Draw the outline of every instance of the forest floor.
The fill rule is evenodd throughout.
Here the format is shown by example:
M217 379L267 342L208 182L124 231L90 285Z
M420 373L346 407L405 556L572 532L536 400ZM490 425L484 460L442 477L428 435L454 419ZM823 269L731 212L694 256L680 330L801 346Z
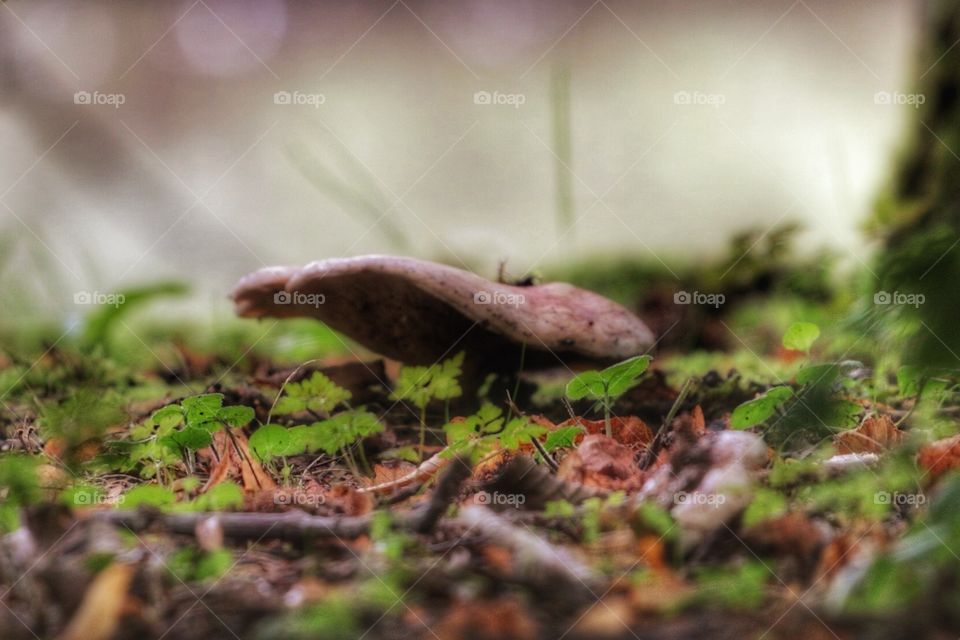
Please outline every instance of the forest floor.
M956 374L899 367L890 336L857 316L850 300L779 291L740 295L728 308L683 308L682 315L649 320L664 339L654 354L601 370L562 366L484 381L478 397L458 355L431 367L406 367L357 350L310 322L236 323L213 329L162 326L101 312L61 340L51 328L8 332L0 360L0 638L25 638L599 638L844 638L955 637L960 621L960 483L951 471L960 465ZM632 301L647 318L664 311L653 297Z

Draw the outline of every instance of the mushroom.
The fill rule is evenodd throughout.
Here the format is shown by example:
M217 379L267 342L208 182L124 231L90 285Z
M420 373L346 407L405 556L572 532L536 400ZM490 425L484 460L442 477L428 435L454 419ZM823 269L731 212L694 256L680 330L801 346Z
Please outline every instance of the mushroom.
M559 358L562 362L579 357L600 362L618 361L646 351L654 344L653 334L640 319L624 307L604 297L566 283L519 286L494 282L463 270L428 261L406 257L373 255L313 262L304 267L269 267L242 277L232 293L237 314L243 317L314 317L375 352L409 364L430 364L464 349L469 358L493 369L516 368L525 344L525 362L528 366Z

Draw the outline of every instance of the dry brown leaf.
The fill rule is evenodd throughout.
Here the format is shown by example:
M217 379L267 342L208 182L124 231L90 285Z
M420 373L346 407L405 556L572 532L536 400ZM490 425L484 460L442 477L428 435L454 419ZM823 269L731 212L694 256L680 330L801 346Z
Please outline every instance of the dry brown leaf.
M830 579L840 572L849 564L854 561L863 553L872 553L872 550L883 548L887 541L887 535L882 529L863 524L851 528L836 536L823 548L814 575L814 584L822 582L829 584Z
M948 471L960 467L960 434L921 446L917 456L919 466L925 470L930 479L934 480Z
M511 573L513 566L513 556L509 549L501 546L486 544L481 548L481 552L486 562L494 569L501 574L508 575Z
M56 500L61 493L70 483L71 479L64 470L59 467L49 464L39 464L36 470L37 474L38 484L44 492L45 498L49 500Z
M87 590L79 607L59 640L109 640L117 629L134 573L134 566L129 564L114 563L99 572Z
M666 559L667 551L662 536L646 535L637 540L636 551L639 559L650 568L650 573L640 582L626 576L619 581L628 597L634 609L640 612L658 613L675 609L678 603L691 594L695 590L682 580L671 567Z
M538 635L538 626L517 600L502 597L492 601L458 602L451 606L439 623L432 628L436 635L442 640L457 640L468 638L479 640L507 638L514 638L520 640L535 639Z
M220 459L212 468L208 479L201 490L202 494L221 482L233 477L239 477L245 491L256 493L275 490L277 486L272 477L264 470L262 466L250 453L246 436L240 430L236 430L229 434L223 429L213 434L213 445L220 454Z
M352 516L363 515L370 512L375 504L371 493L364 493L347 484L339 484L329 488L324 497L324 504L326 509L332 512Z
M905 434L897 428L889 416L884 415L866 417L857 428L839 433L835 437L835 448L839 454L862 453L879 453L897 446L903 442Z
M221 453L220 458L213 466L208 477L207 481L200 490L200 493L204 493L213 487L229 478L234 467L236 459L232 448L227 449L223 447L222 441L227 438L217 438L222 434L219 432L214 435L214 444Z
M394 460L386 462L374 464L373 468L374 476L369 482L370 485L375 485L395 482L411 473L417 469L417 465L404 460Z
M706 430L706 425L704 413L700 405L696 405L691 413L691 426L694 432L698 435L703 435Z
M330 596L333 590L330 585L314 577L306 576L299 580L288 590L283 599L286 606L291 608L295 608L319 602Z
M746 543L767 549L771 549L780 554L790 554L805 563L812 563L826 540L825 533L803 513L793 512L779 517L760 522L746 529L742 536Z
M560 466L557 475L560 479L608 490L626 490L637 489L642 485L643 474L635 462L634 453L631 449L613 439L603 435L587 435L576 450L565 457Z
M247 437L239 429L234 432L235 445L240 449L242 456L240 464L243 488L247 491L252 491L256 492L275 489L277 485L269 474L250 452Z
M592 603L578 619L572 630L573 636L579 638L622 638L626 630L630 629L634 621L635 611L628 600L621 596L608 596L596 603Z
M612 437L615 441L636 449L646 447L653 440L653 434L647 425L639 418L635 416L626 416L622 417L611 417L610 421ZM556 428L579 425L585 428L587 435L606 435L606 424L604 420L590 420L578 417L569 419L560 424Z
M666 559L666 550L663 536L651 535L644 535L637 540L635 548L636 552L640 559L656 573L660 575L669 576L674 576L674 573Z

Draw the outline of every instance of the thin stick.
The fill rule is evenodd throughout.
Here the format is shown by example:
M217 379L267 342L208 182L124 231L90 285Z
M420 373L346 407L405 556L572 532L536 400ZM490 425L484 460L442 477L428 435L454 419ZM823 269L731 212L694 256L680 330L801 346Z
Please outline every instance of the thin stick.
M527 343L523 342L521 346L519 369L516 375L516 380L513 391L512 397L508 389L507 393L508 399L515 397L519 392L519 388L521 381L520 377L523 372L525 364L525 356ZM510 404L511 411L507 418L508 422L512 417L512 411L516 406L511 399Z
M644 458L640 465L641 469L647 469L654 461L658 453L667 430L672 423L689 392L693 378L688 378L682 387L676 399L650 445Z
M289 374L282 384L274 401L268 413L267 419L265 424L269 424L275 407L279 400L288 382L305 367L320 360L319 358L308 361L300 365Z
M530 439L540 455L550 468L555 472L559 469L559 466L549 453L545 449L536 437L531 437ZM507 399L508 405L511 409L511 413L515 411L519 416L526 417L526 414L516 405L508 390L507 395Z

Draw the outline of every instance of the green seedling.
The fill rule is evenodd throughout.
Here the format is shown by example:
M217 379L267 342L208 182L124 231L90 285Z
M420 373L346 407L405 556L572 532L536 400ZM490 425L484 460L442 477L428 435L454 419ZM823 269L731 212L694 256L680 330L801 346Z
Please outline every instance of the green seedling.
M304 412L308 412L318 417L328 417L336 407L349 401L353 395L348 391L337 385L321 372L315 372L310 378L297 383L289 383L284 386L283 393L273 409L273 413L280 415L291 415Z
M375 415L362 409L354 409L349 411L342 412L330 418L307 425L288 427L276 424L268 424L261 427L250 437L250 447L253 454L262 462L268 462L272 459L322 451L330 456L340 452L347 461L354 473L358 473L358 468L351 451L352 447L367 437L383 431L384 427ZM359 448L362 461L363 448Z
M462 396L462 389L458 381L461 372L465 353L461 352L455 356L440 363L429 366L404 366L400 370L391 399L408 402L418 408L420 413L420 448L422 453L425 445L426 425L426 410L431 401L443 401L445 405L445 412L449 421L449 400Z
M463 452L469 452L474 459L480 459L498 446L503 449L515 450L532 439L541 437L547 432L546 428L531 422L526 417L519 417L508 420L503 414L501 409L490 404L484 404L476 414L466 417L461 421L448 423L443 427L447 437L448 446L444 455L452 457Z
M212 393L185 398L178 404L171 404L156 411L147 420L131 429L130 433L132 440L139 441L130 450L130 458L134 463L144 460L153 460L153 469L143 472L144 477L152 477L181 457L190 471L192 469L192 457L188 454L213 444L213 433L225 426L229 428L243 428L256 417L252 408L244 406L223 406L224 394ZM228 428L228 435L233 438Z
M646 370L652 360L652 356L640 355L626 360L599 371L587 371L576 376L567 384L566 393L568 398L575 401L585 398L593 399L603 408L606 432L608 436L612 436L612 429L610 419L612 408L617 399L628 390L639 383L639 379Z
M843 394L844 385L850 383L849 373L861 367L855 360L805 366L796 374L794 383L772 387L761 395L738 406L731 415L730 426L735 429L743 429L766 424L765 437L778 446L785 446L787 442L796 437L805 443L814 442L828 436L837 430L855 426L859 415L863 410L862 406L845 398ZM798 322L790 326L783 338L783 346L809 354L812 346L821 333L814 323Z

